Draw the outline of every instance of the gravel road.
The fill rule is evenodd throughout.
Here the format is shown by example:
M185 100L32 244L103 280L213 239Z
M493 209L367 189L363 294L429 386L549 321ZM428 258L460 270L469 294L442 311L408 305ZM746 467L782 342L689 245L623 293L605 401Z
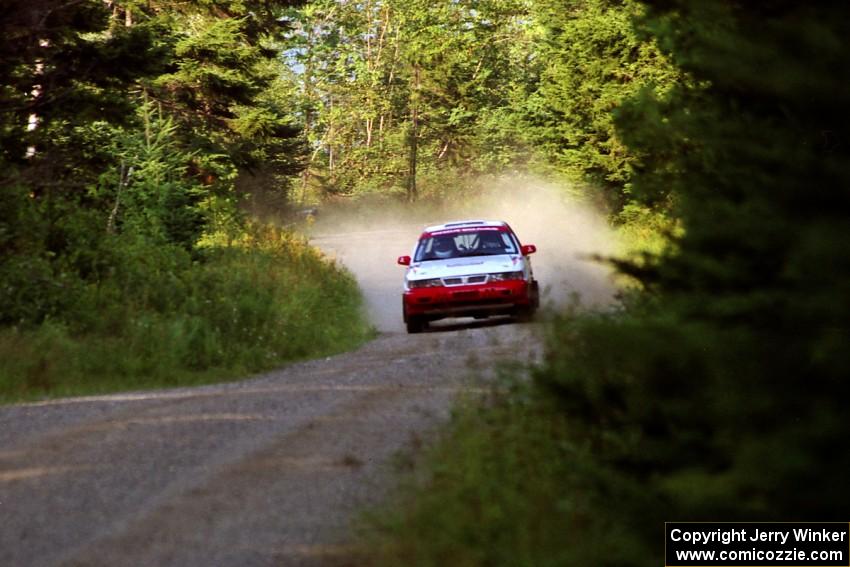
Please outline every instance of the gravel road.
M416 445L419 436L446 417L452 399L459 391L477 388L472 376L492 367L490 361L534 356L534 325L491 325L451 327L420 335L386 334L355 352L294 365L243 382L203 387L71 399L0 407L0 565L139 565L164 566L357 564L346 536L346 526L361 506L376 502L386 491L393 453Z

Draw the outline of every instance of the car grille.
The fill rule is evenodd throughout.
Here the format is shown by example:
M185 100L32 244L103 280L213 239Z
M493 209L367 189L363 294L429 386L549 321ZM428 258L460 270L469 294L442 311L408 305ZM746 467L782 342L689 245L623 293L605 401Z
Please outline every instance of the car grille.
M442 278L443 284L446 286L453 286L469 284L485 283L489 277L485 274L481 275L477 275L458 277Z
M479 294L478 291L458 291L452 293L452 298L460 300L467 299L471 299L478 298Z

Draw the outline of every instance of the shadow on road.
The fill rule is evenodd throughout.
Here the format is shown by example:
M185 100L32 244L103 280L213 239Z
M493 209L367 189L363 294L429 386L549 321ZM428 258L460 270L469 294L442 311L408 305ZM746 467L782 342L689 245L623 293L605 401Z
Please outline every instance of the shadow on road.
M481 328L494 327L512 324L519 324L516 319L510 316L496 316L485 319L474 319L470 318L443 320L430 322L428 329L424 332L436 333Z

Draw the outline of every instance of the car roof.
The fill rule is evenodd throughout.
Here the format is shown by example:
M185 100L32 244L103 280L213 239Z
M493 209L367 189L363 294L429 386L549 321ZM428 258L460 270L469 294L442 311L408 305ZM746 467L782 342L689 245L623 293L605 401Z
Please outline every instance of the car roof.
M455 221L447 223L429 226L424 229L424 233L429 233L446 230L469 228L498 227L508 227L507 223L503 221L483 220L466 220L462 221Z

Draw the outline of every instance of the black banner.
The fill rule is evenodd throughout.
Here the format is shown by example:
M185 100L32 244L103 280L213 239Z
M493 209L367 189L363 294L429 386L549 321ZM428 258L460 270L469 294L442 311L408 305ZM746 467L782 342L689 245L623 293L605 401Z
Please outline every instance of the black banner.
M723 523L667 522L665 526L665 565L669 567L698 567L702 566L757 567L793 566L830 567L850 567L850 523Z

